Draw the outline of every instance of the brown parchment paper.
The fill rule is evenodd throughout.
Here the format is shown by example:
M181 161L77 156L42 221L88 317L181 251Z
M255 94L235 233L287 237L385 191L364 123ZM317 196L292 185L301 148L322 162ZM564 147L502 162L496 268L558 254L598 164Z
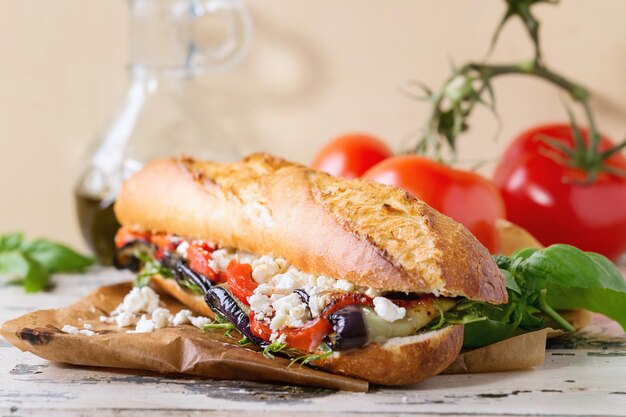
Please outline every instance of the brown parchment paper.
M35 311L3 324L0 334L19 349L31 352L50 361L92 366L147 370L167 374L187 374L220 379L233 379L280 382L362 392L369 390L367 382L296 365L289 367L289 360L281 358L267 359L259 351L235 345L235 340L224 335L223 329L204 332L190 325L160 329L150 333L129 333L113 324L99 322L100 315L107 315L120 304L131 288L130 282L99 288L79 301L65 308ZM444 373L450 374L492 372L523 369L541 365L544 361L546 336L550 329L524 334L483 348L462 352ZM504 252L508 254L521 247L540 246L527 232L503 220L498 226L502 236ZM90 324L98 335L90 336L65 334L60 329L67 324L82 328L85 323ZM183 308L181 303L155 288L167 308L174 314Z
M130 282L116 285L101 287L72 305L61 309L35 311L3 324L0 332L5 339L23 351L29 351L50 361L82 365L146 370L169 374L188 374L220 379L233 379L280 382L362 392L369 390L367 382L296 365L288 367L289 361L283 358L267 359L259 352L234 344L234 340L224 335L223 329L205 332L190 325L185 325L157 330L150 333L126 333L126 329L118 329L115 324L105 324L98 321L101 314L107 315L120 304L131 288ZM84 323L91 324L97 335L91 336L65 334L60 329L67 324L82 328ZM161 299L174 314L184 307L179 302L161 293Z

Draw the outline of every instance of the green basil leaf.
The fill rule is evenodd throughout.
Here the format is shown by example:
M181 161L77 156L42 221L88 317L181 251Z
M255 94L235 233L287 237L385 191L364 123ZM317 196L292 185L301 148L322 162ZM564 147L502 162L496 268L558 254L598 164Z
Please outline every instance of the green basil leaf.
M18 283L22 284L27 292L36 292L45 288L48 284L49 272L40 264L19 251L16 250L0 254L0 274L6 274L12 279L11 283Z
M523 293L520 287L510 272L505 270L501 270L502 274L504 275L506 288L519 294Z
M586 289L606 289L626 293L626 282L620 270L603 256L593 253L584 252L570 245L556 244L545 249L534 253L525 261L522 267L523 274L528 277L534 277L546 279L549 287L554 287Z
M507 339L521 333L516 323L511 324L489 319L473 322L465 325L464 331L463 348L478 348Z
M29 264L29 268L27 273L23 280L23 284L26 292L32 293L33 292L37 292L45 289L48 284L50 274L43 265L38 262L33 260L26 257Z
M19 251L13 250L6 252L0 253L0 274L7 275L11 278L17 277L20 279L22 279L27 275L29 266L28 261L24 255Z
M15 250L19 248L23 241L23 237L22 233L17 232L5 234L0 236L0 252Z
M515 260L525 260L537 252L542 251L542 250L535 248L522 248L517 251L513 254L511 258Z
M573 246L558 244L536 252L525 261L522 268L525 277L541 277L547 281L547 294L546 299L549 305L555 310L582 308L602 314L616 321L626 330L626 281L617 267L609 260L603 256L595 253L581 251Z
M579 308L588 310L605 315L619 323L622 328L626 331L626 293L604 288L566 288L558 286L548 286L547 301L555 310L575 309Z
M94 263L93 259L82 255L78 253L66 246L61 244L48 241L40 238L25 246L24 251L29 257L42 265L46 269L51 272L68 272L81 271Z

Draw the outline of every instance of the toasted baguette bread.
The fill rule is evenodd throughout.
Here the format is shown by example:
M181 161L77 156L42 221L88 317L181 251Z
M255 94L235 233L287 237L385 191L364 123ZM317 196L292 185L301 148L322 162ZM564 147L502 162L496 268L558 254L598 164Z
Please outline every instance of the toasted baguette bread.
M448 367L455 360L461 349L463 338L463 326L458 325L446 327L440 330L427 332L412 336L391 338L382 344L371 344L363 348L345 352L335 352L332 356L321 361L312 362L311 365L339 374L365 380L374 383L385 385L401 385L418 383L438 374ZM210 317L215 317L213 313L204 301L203 297L191 293L181 288L175 280L154 276L151 280L160 290L170 294L195 312Z
M451 297L459 296L497 304L506 302L507 294L502 275L487 251L466 228L398 188L363 180L343 180L264 154L255 154L240 162L228 164L194 161L186 158L161 160L150 163L124 183L115 206L116 216L122 225L153 231L163 231L191 238L207 239L221 246L229 246L260 254L272 254L283 258L305 272L343 278L358 284L379 290L427 293Z
M258 254L272 254L283 258L303 271L344 279L379 290L427 293L444 296L460 296L495 303L506 303L507 295L502 275L487 251L464 227L398 188L361 180L343 180L264 154L255 154L238 163L224 164L194 161L190 159L169 159L152 162L124 184L115 207L116 216L122 225L148 231L161 231L186 237L210 240L221 246L233 247ZM439 373L455 359L462 346L463 326L450 326L440 330L423 332L417 335L394 338L346 352L335 352L331 357L311 363L333 372L387 385L416 383ZM211 317L215 316L202 298L183 289L173 280L166 280L156 276L153 282L196 312Z

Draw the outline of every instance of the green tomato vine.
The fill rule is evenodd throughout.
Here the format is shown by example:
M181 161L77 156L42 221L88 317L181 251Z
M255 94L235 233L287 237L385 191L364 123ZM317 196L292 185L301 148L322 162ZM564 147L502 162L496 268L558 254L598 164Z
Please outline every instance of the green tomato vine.
M564 163L572 167L586 170L588 182L593 182L600 172L607 172L617 175L626 175L605 163L608 158L626 148L626 140L612 148L603 152L598 151L601 140L589 102L590 94L586 88L547 67L543 61L539 38L540 24L530 9L537 3L557 4L556 0L505 0L507 6L506 11L493 36L489 52L494 49L503 27L513 18L520 19L534 47L534 55L532 59L520 62L501 65L495 65L484 62L469 62L458 68L454 68L452 74L444 83L439 91L433 91L421 83L417 83L425 94L425 99L431 102L432 107L422 135L411 151L418 154L429 155L441 162L454 162L456 158L456 148L458 137L469 129L468 119L477 105L485 106L495 114L496 110L495 95L492 83L493 79L505 75L525 75L542 79L558 87L568 93L569 97L583 108L588 126L589 141L585 141L572 112L567 108L575 143L574 147L567 147L560 142L546 138L546 142L556 150L565 155ZM450 159L446 160L444 153L445 148L449 149Z

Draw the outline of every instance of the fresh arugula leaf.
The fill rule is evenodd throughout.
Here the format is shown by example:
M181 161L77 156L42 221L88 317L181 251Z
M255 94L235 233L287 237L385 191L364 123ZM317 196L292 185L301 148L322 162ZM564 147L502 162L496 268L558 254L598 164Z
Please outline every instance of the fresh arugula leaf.
M499 321L485 318L484 320L470 323L465 325L464 331L463 348L476 348L488 345L512 337L521 332L516 323L506 323Z
M277 339L270 344L266 346L263 350L263 354L266 358L270 359L274 359L275 358L274 353L277 353L287 348L287 344L278 342Z
M72 272L83 271L86 267L91 266L94 262L93 258L84 256L76 252L70 248L64 245L46 240L39 239L27 244L23 245L23 251L32 259L37 262L51 273L60 272Z
M315 353L307 355L303 355L292 359L288 367L290 367L296 363L300 363L300 366L306 365L312 362L325 359L332 355L333 351L329 345L325 343L321 343L317 349L322 353Z
M236 328L234 324L230 323L219 323L213 322L203 326L203 330L218 329L235 330Z
M22 243L23 239L23 234L19 232L11 233L0 235L0 252L15 250L19 248Z
M252 343L251 342L251 341L246 337L244 337L238 341L237 344L240 346L246 346Z
M164 278L172 278L172 272L161 264L154 256L154 254L136 250L135 255L143 265L142 268L136 276L133 285L137 287L143 287L149 284L151 277L158 274Z

